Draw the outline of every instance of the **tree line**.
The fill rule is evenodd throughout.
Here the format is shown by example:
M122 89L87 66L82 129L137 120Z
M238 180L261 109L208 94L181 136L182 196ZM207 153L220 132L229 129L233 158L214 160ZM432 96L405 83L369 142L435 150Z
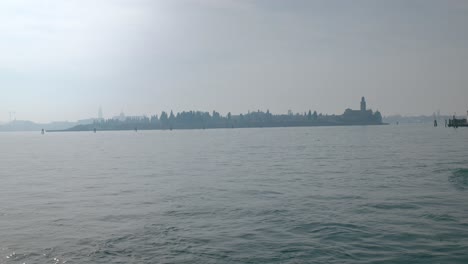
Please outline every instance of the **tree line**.
M174 113L173 111L168 112L164 111L159 115L146 116L140 117L127 117L122 120L116 118L97 120L92 124L86 125L77 125L69 130L118 130L141 129L194 129L217 128L263 127L305 126L326 125L341 125L364 124L378 124L382 122L380 112L370 113L354 114L351 119L348 115L324 115L311 110L301 113L294 113L290 111L286 114L272 114L269 110L263 111L259 110L237 115L233 115L229 112L225 116L216 111L209 112L199 111L186 111Z

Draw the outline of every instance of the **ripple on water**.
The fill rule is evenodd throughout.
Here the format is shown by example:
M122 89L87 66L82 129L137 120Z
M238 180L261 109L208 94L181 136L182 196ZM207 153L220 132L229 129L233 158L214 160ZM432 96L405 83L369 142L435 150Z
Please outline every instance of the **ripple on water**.
M462 142L468 142L468 134L427 133L427 127L400 126L395 128L373 127L302 128L295 129L245 130L174 131L170 135L160 131L139 133L113 132L91 135L79 133L50 135L38 141L37 137L1 135L2 155L0 192L0 243L0 264L42 263L67 264L91 263L95 264L138 263L260 263L468 263L468 211L466 207L468 184L468 165ZM57 150L57 144L66 146Z
M0 264L7 263L43 263L64 264L68 262L61 257L52 255L54 250L49 248L41 252L24 252L20 253L12 252L5 256L3 260L0 260ZM7 249L5 248L1 251L6 251ZM4 260L7 262L2 261Z
M413 209L417 209L420 207L416 205L411 203L395 203L387 202L383 202L381 203L377 203L367 204L367 206L377 209L385 210L400 209L404 209L408 210Z
M428 214L423 214L422 217L436 222L456 222L457 220L455 217L448 214L444 214L426 213Z
M289 232L301 235L307 234L311 235L313 234L314 236L322 241L338 241L346 243L368 236L368 228L364 226L348 223L336 223L312 222L305 224L297 225L291 228Z
M458 189L464 189L468 188L468 169L463 168L459 168L459 169L454 170L450 176L449 177L449 181L455 185Z

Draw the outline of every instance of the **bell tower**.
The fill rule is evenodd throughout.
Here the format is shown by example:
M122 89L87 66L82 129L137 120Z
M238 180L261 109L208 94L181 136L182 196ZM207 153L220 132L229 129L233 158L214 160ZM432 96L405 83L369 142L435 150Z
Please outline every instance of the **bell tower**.
M363 112L367 111L366 110L366 104L365 97L362 97L360 105L360 110Z

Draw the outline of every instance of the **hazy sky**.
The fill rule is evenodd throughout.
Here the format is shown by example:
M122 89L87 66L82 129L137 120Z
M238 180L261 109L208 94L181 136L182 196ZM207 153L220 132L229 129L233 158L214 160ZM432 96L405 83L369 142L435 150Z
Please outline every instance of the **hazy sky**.
M276 112L316 110L320 112L341 114L346 107L358 109L361 96L366 96L369 107L380 110L384 114L429 114L440 109L442 113L465 113L468 108L468 1L392 0L383 1L243 0L32 0L0 0L0 121L8 121L10 111L15 111L18 119L35 121L74 120L97 116L99 105L103 108L105 117L112 117L122 110L128 115L151 114L166 110L201 110L239 113L260 109Z

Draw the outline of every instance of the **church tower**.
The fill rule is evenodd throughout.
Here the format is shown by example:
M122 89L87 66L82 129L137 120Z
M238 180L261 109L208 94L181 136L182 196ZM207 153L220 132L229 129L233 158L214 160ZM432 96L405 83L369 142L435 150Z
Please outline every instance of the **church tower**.
M360 110L363 112L367 111L366 110L366 102L364 97L362 97L360 105Z

